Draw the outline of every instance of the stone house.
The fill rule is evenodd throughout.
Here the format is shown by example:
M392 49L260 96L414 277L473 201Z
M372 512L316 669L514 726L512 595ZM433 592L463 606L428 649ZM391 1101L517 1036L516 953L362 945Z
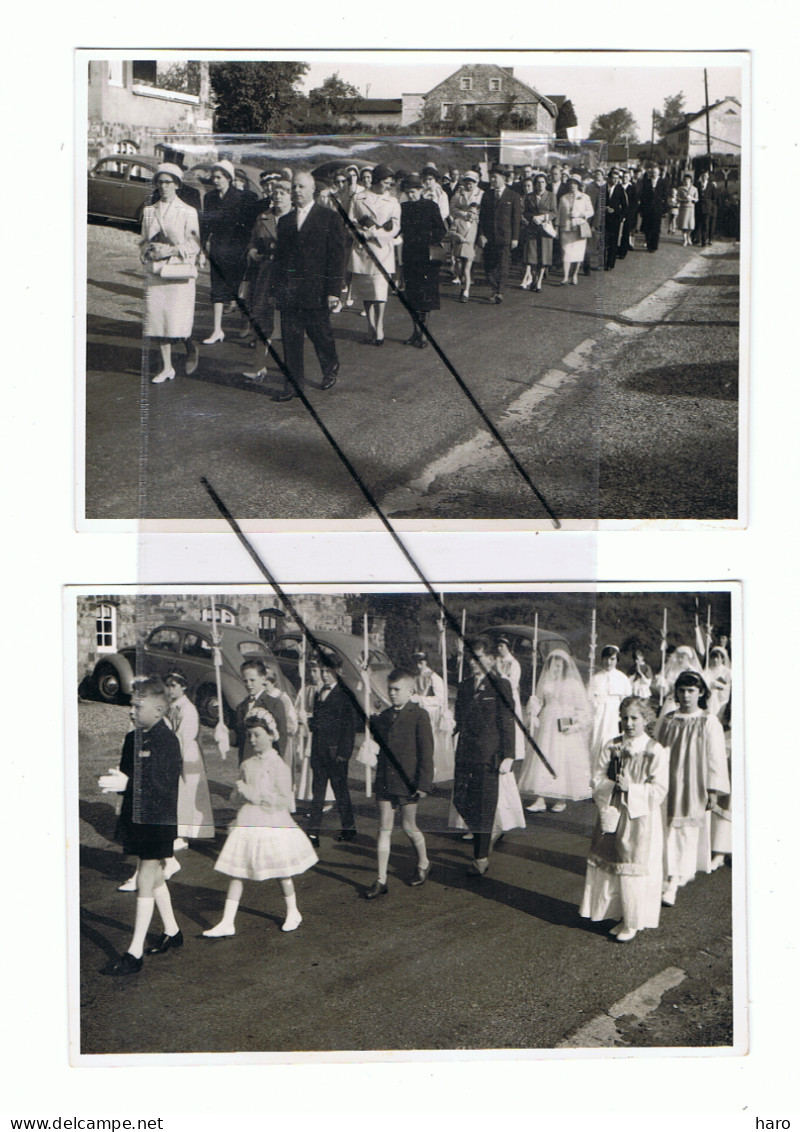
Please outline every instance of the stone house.
M208 63L199 63L199 85L197 93L167 89L158 85L166 65L155 61L111 59L90 61L88 67L88 158L90 166L102 157L116 154L154 154L156 142L171 134L203 135L212 133L213 108L211 102ZM194 153L195 160L203 160Z
M422 119L426 124L446 132L455 127L469 123L479 113L496 117L514 115L519 119L514 125L534 133L555 136L555 126L558 110L554 102L514 76L514 69L493 64L465 64L425 94L403 94L402 125L409 125Z
M728 96L708 107L709 127L712 154L729 160L741 158L742 105L735 97ZM690 163L693 159L705 156L707 152L706 107L697 112L684 116L683 120L663 135L660 142L660 148L669 159L684 165Z
M103 656L144 641L151 631L162 623L177 620L212 620L209 594L120 594L115 595L80 596L77 600L77 649L78 681L89 675ZM266 592L262 594L214 594L217 618L223 624L235 625L253 633L269 644L284 632L297 628L293 617L274 594ZM292 602L300 616L311 630L361 634L361 621L350 614L347 596L336 594L304 594L292 596ZM383 649L385 619L370 617L370 638L374 646Z

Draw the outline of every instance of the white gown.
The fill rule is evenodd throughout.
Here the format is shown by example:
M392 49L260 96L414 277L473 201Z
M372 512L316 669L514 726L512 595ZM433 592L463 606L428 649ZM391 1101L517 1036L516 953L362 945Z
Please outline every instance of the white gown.
M591 744L592 766L596 766L605 745L620 733L619 711L622 700L633 693L630 680L624 673L615 668L610 670L600 670L593 675L589 685L588 694L593 713Z
M512 687L514 710L516 718L522 721L522 709L519 691L521 676L520 664L510 653L509 656L502 658L498 656L496 660L496 668L499 674L508 680ZM524 731L515 723L515 760L520 761L524 760L526 752L526 737Z
M417 675L414 699L429 713L434 740L434 769L433 782L451 781L454 776L454 748L453 735L454 721L448 705L444 681L439 675L429 668Z
M586 799L591 797L589 735L591 714L585 688L573 659L564 650L553 650L549 655L537 685L536 694L530 700L532 734L539 748L555 773L554 778L531 746L518 781L521 793L565 801ZM555 676L555 662L560 659L563 663L565 675Z
M180 743L183 767L178 789L178 836L182 838L213 838L215 834L214 819L205 767L198 741L200 725L199 716L196 708L186 695L182 695L179 699L170 705L168 716L169 722Z

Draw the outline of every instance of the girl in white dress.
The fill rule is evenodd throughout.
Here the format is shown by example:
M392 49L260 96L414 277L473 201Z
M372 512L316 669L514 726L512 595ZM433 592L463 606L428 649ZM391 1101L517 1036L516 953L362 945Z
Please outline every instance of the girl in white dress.
M273 716L266 709L257 708L245 721L244 727L257 754L243 761L235 788L243 802L214 868L232 877L226 897L223 917L219 924L201 933L209 939L235 935L235 917L243 889L243 880L279 879L286 903L286 917L281 929L286 932L295 930L302 921L297 905L292 877L307 870L317 862L318 857L306 834L296 825L288 810L293 793L290 770L272 746L278 740L278 729Z
M676 648L669 658L663 671L655 679L655 687L662 697L662 706L658 718L662 718L677 708L677 702L674 692L675 683L679 675L684 671L694 672L702 675L702 666L694 649L689 646L681 645Z
M535 794L533 803L527 807L530 812L543 811L546 807L545 798L555 799L551 809L556 812L564 811L566 800L581 800L591 797L589 736L591 713L586 691L574 660L564 649L555 648L548 654L534 694L529 703L531 733L542 753L555 772L554 778L531 746L525 760L519 782L520 792Z
M592 767L596 765L607 742L619 734L619 714L621 701L632 694L631 680L617 668L620 649L614 645L607 645L602 649L600 659L601 669L593 675L589 685L588 694L593 715L591 741Z
M713 646L709 654L709 663L705 673L705 677L709 690L708 710L719 718L722 723L731 695L731 677L730 660L726 650L720 646Z
M605 745L592 777L593 796L598 812L587 867L585 887L580 908L581 916L597 921L615 919L619 921L610 931L618 942L629 942L641 929L659 927L663 873L663 825L661 805L667 794L669 777L669 752L649 736L646 729L654 724L655 714L648 701L630 695L620 705L621 734Z
M429 713L434 739L434 783L452 780L454 775L454 748L453 733L455 722L449 707L444 681L428 664L427 654L420 650L412 653L416 671L415 691L412 699L423 707Z
M730 660L726 649L721 646L715 646L709 652L709 665L704 676L709 687L708 708L709 714L716 716L724 727L731 696L731 679ZM716 802L711 810L710 827L712 859L711 864L712 871L722 866L726 857L732 853L732 829L731 798L730 794L718 794ZM730 757L730 746L726 739L729 778L731 774Z
M668 906L674 905L678 888L692 880L698 871L711 872L710 817L720 795L730 794L730 782L723 730L719 720L705 709L708 688L701 674L685 670L677 678L674 686L679 708L659 720L655 738L670 750L669 790L666 807L667 840L666 845L666 880L662 900Z
M519 690L521 677L521 668L519 663L510 651L510 643L508 639L500 636L497 640L497 649L496 668L499 674L510 682L513 694L514 713L517 719L522 720L522 709ZM515 725L515 761L523 761L525 757L526 737L521 727Z
M168 720L180 743L183 765L178 794L178 838L183 844L176 842L175 849L186 848L186 838L213 838L215 834L213 814L205 766L198 741L200 722L197 710L186 694L187 680L180 671L172 671L164 680L170 702Z

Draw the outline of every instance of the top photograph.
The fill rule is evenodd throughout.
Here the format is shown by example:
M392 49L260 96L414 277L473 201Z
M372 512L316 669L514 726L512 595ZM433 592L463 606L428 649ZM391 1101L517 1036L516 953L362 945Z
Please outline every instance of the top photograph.
M75 56L78 103L76 182L77 411L76 526L83 530L217 531L233 516L244 530L519 530L741 527L747 524L748 291L749 233L749 58L746 52L320 52L267 53L78 51Z

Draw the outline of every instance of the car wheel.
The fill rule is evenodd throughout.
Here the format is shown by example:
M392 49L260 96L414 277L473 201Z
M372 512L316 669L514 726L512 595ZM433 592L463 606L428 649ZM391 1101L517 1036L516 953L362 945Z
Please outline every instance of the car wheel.
M203 684L196 691L194 700L201 723L208 727L215 727L219 720L219 704L216 687L209 684ZM233 712L223 700L224 720L228 726L232 726Z
M113 665L106 663L98 666L94 675L94 684L99 699L106 703L115 704L120 703L121 684L120 677Z

